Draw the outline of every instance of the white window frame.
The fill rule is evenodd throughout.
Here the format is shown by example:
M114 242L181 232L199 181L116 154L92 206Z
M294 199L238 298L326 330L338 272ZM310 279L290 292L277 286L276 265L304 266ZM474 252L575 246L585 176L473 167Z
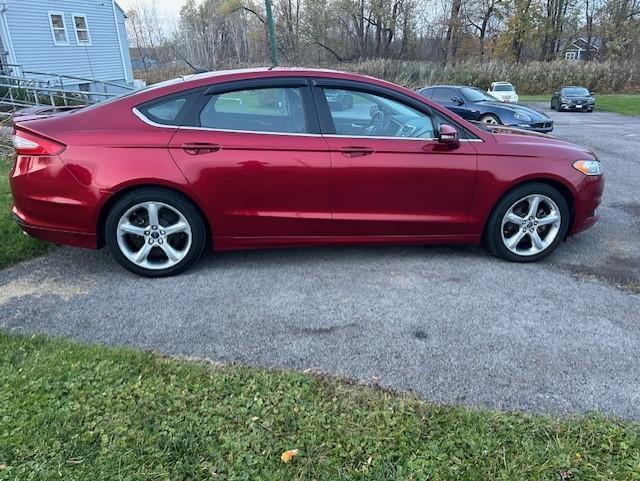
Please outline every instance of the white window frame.
M88 46L92 46L92 40L89 26L86 14L78 13L71 13L73 24L76 41L78 45ZM79 17L83 18L85 23L85 32L86 30L88 40L84 41L80 40L78 34L78 29L76 28L75 19Z
M577 58L577 52L575 51L569 51L565 52L565 59L568 60L576 60Z
M69 46L69 37L64 12L60 11L48 11L47 13L49 21L49 24L54 45L59 46ZM61 30L58 28L54 28L52 16L60 16L62 19L63 29L65 36L65 41L60 41L56 39L55 32L57 30Z

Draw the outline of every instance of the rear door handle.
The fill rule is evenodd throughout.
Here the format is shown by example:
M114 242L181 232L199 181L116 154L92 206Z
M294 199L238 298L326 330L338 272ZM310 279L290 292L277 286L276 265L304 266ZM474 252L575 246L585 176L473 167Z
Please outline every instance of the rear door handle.
M183 150L187 153L191 155L196 155L206 153L216 152L222 149L221 148L220 144L201 142L194 142L192 143L185 143L181 146Z
M350 146L346 147L340 148L340 152L347 157L358 157L370 155L374 153L375 151L373 148L360 146Z

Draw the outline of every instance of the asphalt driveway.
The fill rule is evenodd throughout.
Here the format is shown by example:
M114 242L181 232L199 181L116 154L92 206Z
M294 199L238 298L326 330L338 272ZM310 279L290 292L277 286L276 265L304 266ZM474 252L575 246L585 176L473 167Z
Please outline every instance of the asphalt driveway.
M489 257L480 247L363 247L275 250L209 254L194 268L178 278L155 280L141 279L119 268L106 252L59 248L49 256L0 271L0 328L21 333L44 333L111 345L130 345L170 354L280 368L311 369L379 383L390 388L412 391L432 401L562 414L595 410L640 421L640 150L640 119L604 113L554 113L557 135L592 148L605 163L607 188L599 225L566 243L547 261L534 265L515 265Z

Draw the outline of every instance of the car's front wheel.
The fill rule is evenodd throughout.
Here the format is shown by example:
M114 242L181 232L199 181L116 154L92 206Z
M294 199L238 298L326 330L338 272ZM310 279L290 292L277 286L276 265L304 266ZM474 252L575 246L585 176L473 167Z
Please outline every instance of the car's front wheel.
M489 250L494 254L510 261L523 262L531 262L539 260L551 254L566 236L570 221L570 213L567 202L561 193L553 187L542 183L529 183L516 188L501 199L493 210L486 227L485 238Z
M160 188L142 188L126 194L114 204L107 216L105 224L105 241L115 259L124 267L130 271L146 277L160 277L174 275L187 269L203 252L206 242L206 227L200 214L191 202L179 194Z
M483 115L480 119L480 122L490 125L500 125L501 123L498 117L494 115L490 114L485 114L487 115Z

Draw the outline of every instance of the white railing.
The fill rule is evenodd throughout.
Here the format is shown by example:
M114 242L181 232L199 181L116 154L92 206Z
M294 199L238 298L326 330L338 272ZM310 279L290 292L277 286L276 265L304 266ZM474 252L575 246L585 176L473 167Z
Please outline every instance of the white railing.
M29 107L47 105L64 107L80 105L87 105L120 95L134 88L111 81L99 81L75 76L25 70L20 65L4 64L0 73L0 117L11 116L16 110ZM91 91L80 90L77 86L81 84L89 84Z

